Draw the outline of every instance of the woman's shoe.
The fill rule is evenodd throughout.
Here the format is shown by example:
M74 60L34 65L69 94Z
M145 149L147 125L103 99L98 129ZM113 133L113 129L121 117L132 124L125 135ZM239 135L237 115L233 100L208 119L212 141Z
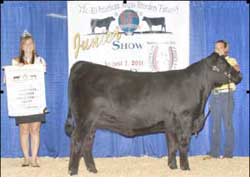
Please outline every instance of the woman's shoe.
M33 167L40 167L39 162L38 164L37 160L33 161L31 163L32 168Z
M23 164L22 162L22 167L26 167L30 165L29 159L26 159L25 157Z

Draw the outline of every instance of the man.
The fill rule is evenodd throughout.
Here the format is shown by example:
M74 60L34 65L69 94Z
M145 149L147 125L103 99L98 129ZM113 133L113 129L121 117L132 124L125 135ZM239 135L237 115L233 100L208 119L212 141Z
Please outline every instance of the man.
M220 157L221 132L221 125L222 119L224 124L225 134L224 154L222 158L233 158L234 142L234 131L232 118L234 106L233 94L236 89L236 85L232 82L231 83L225 84L219 87L215 88L212 92L210 102L210 106L212 122L211 145L209 153L208 152L209 157L205 157L204 159L212 158L216 158ZM224 55L227 61L236 71L240 71L240 68L235 59L228 56L229 46L227 42L223 40L218 40L215 44L215 51L220 55Z

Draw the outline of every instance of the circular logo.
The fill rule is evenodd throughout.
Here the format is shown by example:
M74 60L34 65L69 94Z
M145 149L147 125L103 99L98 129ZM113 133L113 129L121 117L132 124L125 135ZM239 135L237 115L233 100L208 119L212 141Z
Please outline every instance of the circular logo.
M133 34L134 31L138 28L139 22L139 18L138 14L135 11L128 9L124 11L120 14L118 21L119 25L121 29L122 30L126 33L124 34Z

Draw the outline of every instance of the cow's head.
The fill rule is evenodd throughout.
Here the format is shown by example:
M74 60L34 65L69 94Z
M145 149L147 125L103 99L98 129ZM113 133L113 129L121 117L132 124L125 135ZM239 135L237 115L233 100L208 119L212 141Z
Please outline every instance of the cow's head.
M143 17L142 21L145 21L146 19L146 17Z
M215 81L215 86L219 86L226 83L230 82L234 82L236 84L240 83L242 79L242 74L234 69L230 64L226 61L225 56L221 56L215 52L210 55L210 56L206 58L206 63L207 63L209 67L208 67L212 74L213 81Z
M111 21L114 21L115 19L112 15L110 18Z

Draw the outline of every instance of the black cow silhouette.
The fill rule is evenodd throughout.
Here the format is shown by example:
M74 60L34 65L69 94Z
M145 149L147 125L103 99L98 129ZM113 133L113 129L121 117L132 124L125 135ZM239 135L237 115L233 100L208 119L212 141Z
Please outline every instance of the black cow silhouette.
M100 19L91 19L91 27L92 33L95 33L95 28L98 27L106 27L106 31L108 32L110 24L112 24L110 23L116 19L113 17L106 17L108 18Z
M164 28L165 33L166 31L165 19L164 17L152 18L146 17L144 16L142 20L142 21L146 21L146 22L148 25L150 29L151 32L152 30L152 25L157 26L157 25L161 25L161 32L163 29Z

